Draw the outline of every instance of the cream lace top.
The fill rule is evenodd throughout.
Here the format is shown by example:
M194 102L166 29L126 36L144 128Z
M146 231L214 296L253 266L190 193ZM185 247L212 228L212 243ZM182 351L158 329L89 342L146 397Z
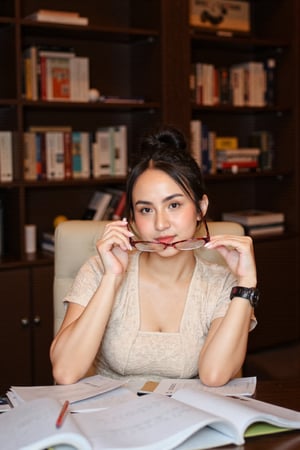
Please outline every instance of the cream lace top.
M151 377L154 381L163 378L187 378L198 377L198 362L199 354L212 321L216 318L225 316L230 301L229 297L232 286L236 285L236 280L229 270L222 266L206 262L195 253L196 262L193 275L189 289L179 331L174 333L140 331L138 284L139 276L139 252L130 253L130 260L126 276L118 292L105 335L95 361L96 372L111 378L120 378ZM100 282L103 271L102 263L99 257L95 256L90 258L81 268L70 291L64 300L86 306ZM255 326L256 321L254 315L251 322L251 329Z

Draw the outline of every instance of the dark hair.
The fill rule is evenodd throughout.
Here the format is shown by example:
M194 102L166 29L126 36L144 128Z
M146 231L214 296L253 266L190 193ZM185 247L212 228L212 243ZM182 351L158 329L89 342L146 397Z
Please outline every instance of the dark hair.
M132 193L136 181L141 174L149 168L159 169L169 175L190 197L194 201L197 211L200 212L199 202L206 192L204 186L201 170L197 163L187 150L187 145L186 140L182 132L175 128L171 127L165 127L144 136L140 144L141 157L130 173L127 180L126 195L127 200L126 209L126 217L130 220L134 220L134 212L132 200Z

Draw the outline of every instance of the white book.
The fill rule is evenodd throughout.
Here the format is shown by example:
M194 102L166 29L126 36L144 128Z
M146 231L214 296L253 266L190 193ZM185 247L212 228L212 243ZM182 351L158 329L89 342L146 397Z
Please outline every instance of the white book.
M112 134L109 127L103 127L105 128L98 129L95 134L95 141L92 149L93 151L93 177L97 178L106 175L113 175L113 168L112 151L111 151L113 143L112 140Z
M126 176L128 167L127 164L127 151L128 153L127 144L127 125L120 125L113 127L113 150L112 148L113 156L112 154L113 162L113 174L117 176Z
M208 64L204 63L203 66L202 72L203 88L203 99L202 104L210 106L214 105L214 67L212 64Z
M222 220L226 221L230 221L237 222L245 226L262 225L277 223L283 223L285 219L284 213L280 212L267 211L263 210L251 209L236 211L228 212L222 212Z
M202 164L202 153L201 149L202 131L202 124L201 120L198 120L194 119L196 120L191 120L190 125L191 147L191 153L193 157L196 161L198 164L200 168Z
M37 162L36 153L37 153L36 146L36 134L33 132L24 132L23 136L24 150L24 180L36 180L37 178L36 166Z
M71 101L78 102L88 102L89 100L90 79L89 74L89 57L75 57L70 60L70 97Z
M46 175L48 180L60 180L64 179L65 175L64 158L64 139L63 132L46 132L45 135L46 161Z
M13 181L13 136L11 131L0 131L0 182L8 182Z
M244 397L229 398L216 394L200 391L195 388L184 388L176 392L172 398L162 395L152 394L134 398L112 406L107 409L87 414L67 414L62 426L56 429L55 425L62 406L60 402L53 398L40 398L27 402L0 416L1 445L7 450L14 450L19 447L25 450L39 450L63 444L79 450L113 450L132 449L137 450L206 449L230 444L243 445L250 426L255 436L255 424L264 423L265 433L281 431L283 427L289 429L300 429L300 412Z
M245 88L244 69L243 67L234 65L230 69L230 80L232 99L232 105L235 106L243 107L245 104Z

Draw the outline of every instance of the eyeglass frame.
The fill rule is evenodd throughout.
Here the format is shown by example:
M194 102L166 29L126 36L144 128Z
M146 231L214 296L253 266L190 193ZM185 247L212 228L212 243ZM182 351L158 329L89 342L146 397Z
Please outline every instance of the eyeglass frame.
M204 241L206 245L210 240L210 233L208 227L207 222L204 216L203 217L201 213L201 221L204 225L206 232L206 236L195 238L186 239L178 241L172 243L168 243L152 241L134 241L131 237L129 240L131 245L138 250L139 249L135 246L138 244L159 244L164 246L165 247L161 250L165 250L167 247L171 247L176 248L176 245L184 242L195 241ZM194 250L192 249L179 249L177 250L183 251ZM144 251L148 251L146 250L141 250ZM199 248L201 247L197 247L195 248Z

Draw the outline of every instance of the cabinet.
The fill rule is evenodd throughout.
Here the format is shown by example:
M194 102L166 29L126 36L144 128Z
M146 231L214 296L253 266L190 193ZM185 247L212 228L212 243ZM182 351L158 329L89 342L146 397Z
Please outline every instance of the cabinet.
M1 347L3 352L0 379L1 392L5 392L11 384L52 384L52 375L49 357L49 349L51 341L53 327L52 310L52 290L53 268L48 262L44 264L29 264L5 270L0 271L0 291L2 314L0 336Z
M0 196L4 210L4 250L0 261L1 297L6 313L2 315L1 330L6 364L2 372L5 383L45 383L49 372L48 350L52 335L52 287L53 259L40 251L32 258L24 253L24 224L36 223L39 237L42 231L51 230L54 216L62 213L72 220L81 217L94 190L105 185L122 185L126 179L109 177L98 179L54 181L25 181L23 174L24 149L22 143L23 132L30 126L70 126L75 130L92 131L100 126L126 124L128 129L129 166L136 154L139 137L148 129L162 122L178 126L188 135L190 120L199 118L220 134L238 135L241 145L247 145L246 138L254 130L267 129L273 132L275 145L275 161L273 170L254 174L220 175L206 175L206 183L210 201L209 216L218 221L223 210L254 208L281 210L286 214L287 232L279 238L254 240L262 300L257 312L259 327L250 337L249 350L253 351L300 339L299 287L298 283L299 263L299 194L298 141L299 100L298 87L299 57L298 52L299 6L296 0L250 0L252 31L249 36L222 37L202 32L189 26L189 0L122 0L100 1L90 0L69 2L54 0L3 0L0 6L0 61L2 69L0 75L0 130L12 130L15 135L13 152L14 181L0 184ZM145 98L145 103L115 105L92 103L29 101L22 96L22 51L30 45L56 45L75 48L76 54L90 58L90 85L104 94ZM277 65L275 106L264 107L200 106L190 101L189 80L191 63L204 60L219 66L249 60L263 60L269 57L276 58ZM79 26L30 22L24 17L40 8L74 10L89 18L89 26ZM38 327L34 322L35 314L42 316L35 305L41 305L47 310ZM21 318L29 318L30 323L24 326Z

